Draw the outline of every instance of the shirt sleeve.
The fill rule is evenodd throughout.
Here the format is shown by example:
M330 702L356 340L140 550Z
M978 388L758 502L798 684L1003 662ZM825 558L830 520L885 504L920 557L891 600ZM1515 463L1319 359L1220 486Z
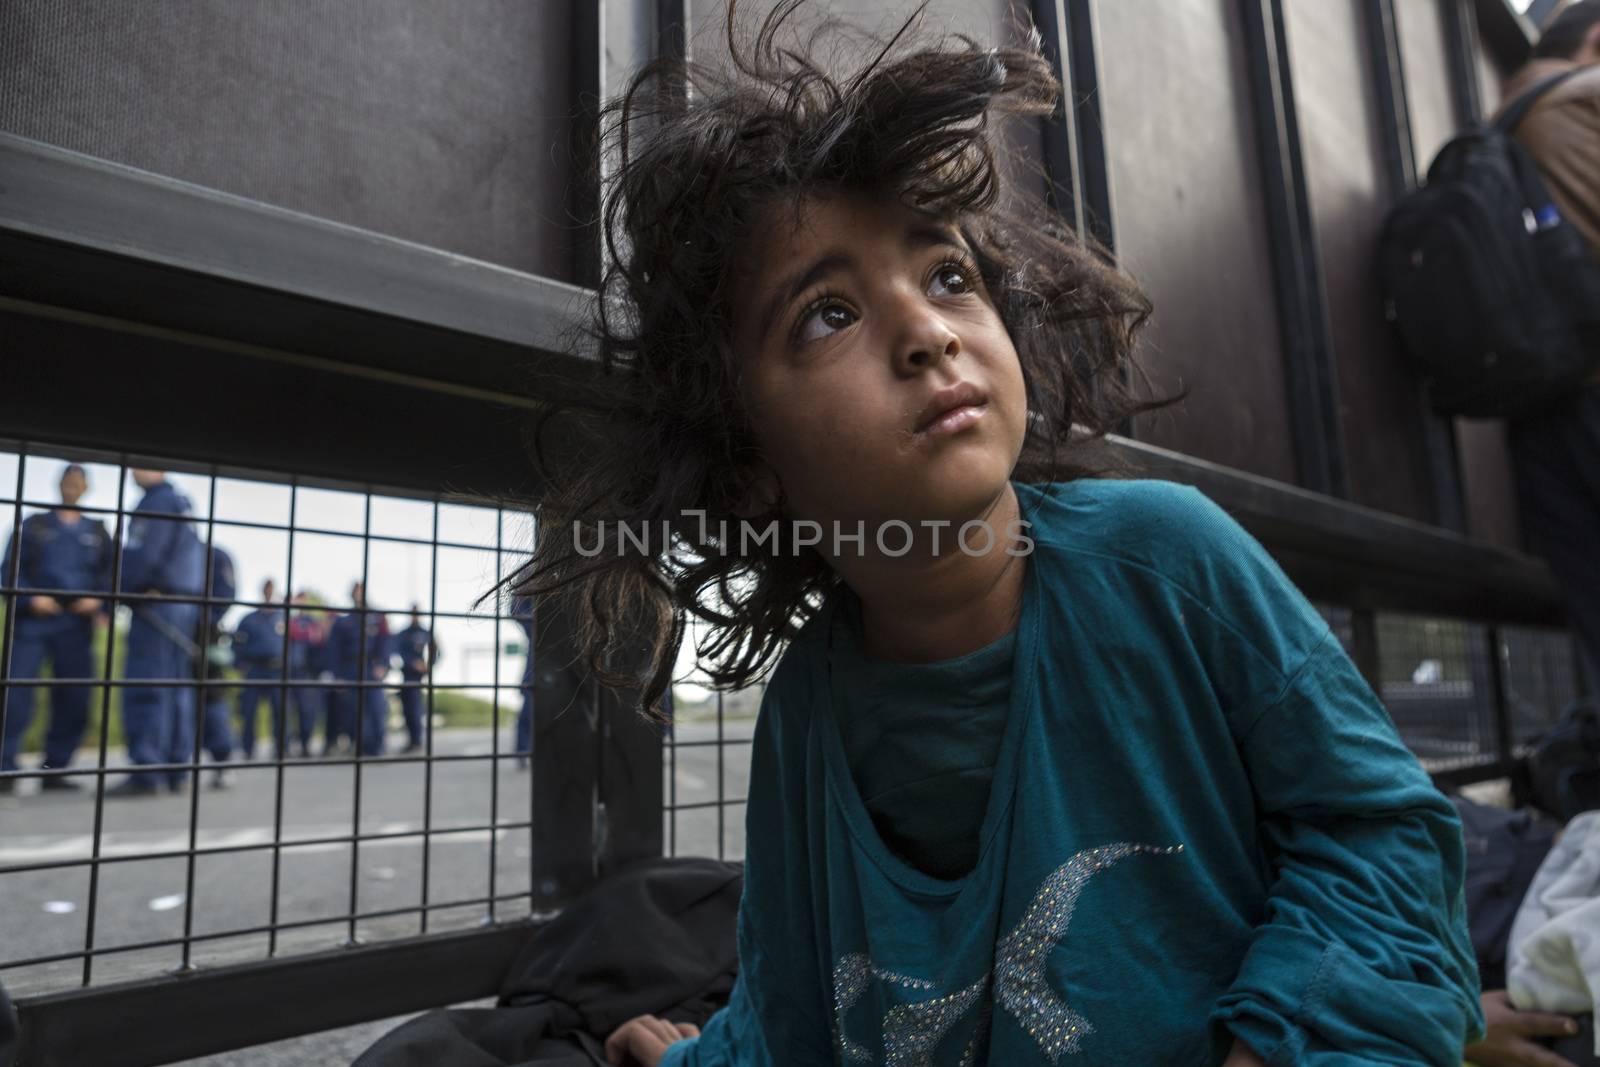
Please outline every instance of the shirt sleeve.
M660 1062L660 1067L772 1067L777 1064L830 1064L834 1062L827 993L831 983L822 973L815 947L808 842L811 836L804 823L807 808L801 771L784 757L777 707L802 672L779 667L766 691L752 744L746 827L745 879L738 919L739 972L728 1004L710 1019L699 1037L673 1044Z
M783 973L771 957L762 951L750 923L743 918L746 910L742 904L738 943L740 969L728 1004L711 1017L699 1037L680 1041L669 1048L658 1067L773 1067L777 1064L823 1064L833 1062L825 1023L818 1030L795 1012L792 1000L782 992L796 981L797 975Z
M129 537L123 553L122 588L126 592L142 593L157 586L179 531L179 519L160 519L136 513L129 523Z
M1383 707L1329 632L1314 646L1275 699L1240 737L1241 751L1258 800L1261 834L1275 874L1263 915L1235 981L1212 1015L1272 1065L1417 1064L1460 1065L1463 1044L1482 1035L1477 970L1467 929L1463 891L1464 851L1458 815L1400 740Z

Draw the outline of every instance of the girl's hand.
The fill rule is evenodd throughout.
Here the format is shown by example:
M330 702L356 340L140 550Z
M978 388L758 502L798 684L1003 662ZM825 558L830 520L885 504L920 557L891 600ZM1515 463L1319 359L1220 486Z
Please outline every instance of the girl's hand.
M655 1067L668 1047L677 1041L699 1035L699 1028L691 1024L676 1024L651 1015L641 1015L625 1023L612 1033L605 1043L604 1050L609 1063L618 1067L637 1064L641 1067Z
M1486 1035L1481 1042L1467 1047L1464 1051L1466 1058L1484 1067L1576 1067L1572 1062L1524 1038L1542 1036L1570 1036L1578 1032L1575 1021L1563 1015L1519 1011L1512 1006L1505 990L1494 990L1481 994L1480 1001L1486 1022Z
M1222 1067L1264 1067L1264 1061L1247 1046L1236 1039L1229 1054L1223 1063Z

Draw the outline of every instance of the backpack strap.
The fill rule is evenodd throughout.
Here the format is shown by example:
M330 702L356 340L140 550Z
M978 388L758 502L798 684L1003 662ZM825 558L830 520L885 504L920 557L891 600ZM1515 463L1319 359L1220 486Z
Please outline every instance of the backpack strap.
M1577 67L1547 77L1526 90L1513 101L1492 124L1495 129L1509 135L1521 122L1535 103L1548 92L1584 68Z

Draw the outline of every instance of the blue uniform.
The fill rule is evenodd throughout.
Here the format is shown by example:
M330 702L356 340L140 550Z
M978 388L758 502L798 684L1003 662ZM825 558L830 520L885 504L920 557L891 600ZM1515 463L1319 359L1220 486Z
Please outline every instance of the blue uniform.
M198 596L205 578L206 550L187 518L190 502L170 484L163 482L147 490L132 514L123 555L121 587L124 592ZM125 677L130 680L165 680L184 683L193 678L193 660L198 650L193 641L200 617L199 604L146 601L134 603L127 643ZM194 723L194 692L191 684L173 684L165 686L129 686L123 693L124 732L130 761L139 766L190 760ZM172 788L181 788L186 772L174 770L163 775Z
M247 759L255 756L256 714L262 699L267 701L272 718L274 736L280 746L286 746L288 740L282 720L279 683L282 679L286 629L285 614L282 609L260 608L245 616L236 627L232 641L235 664L241 669L248 684L241 689L238 708L242 734L242 747Z
M335 678L346 681L380 682L387 674L392 656L391 640L383 613L374 610L369 612L354 611L339 617L332 625L326 645L326 653ZM364 755L382 755L388 704L381 686L371 685L360 688L340 686L332 691L331 717L337 720L340 733L355 739L359 730L360 752ZM365 636L363 641L363 616L365 620Z
M424 735L424 694L420 684L429 674L438 656L438 650L430 631L418 623L413 623L394 636L394 650L400 661L403 681L408 684L399 690L400 700L410 749L422 746Z
M300 613L290 621L289 674L291 679L307 682L318 680L322 668L326 636L322 617ZM323 716L327 704L325 691L318 686L296 686L291 692L297 720L297 734L302 752L309 756L316 722ZM330 724L325 730L325 740L331 743L333 735Z
M514 748L516 753L526 755L531 751L531 720L534 702L534 673L535 669L534 640L534 612L531 598L517 595L512 602L510 613L524 631L526 642L526 654L521 685L522 705L516 722Z
M8 545L0 571L0 583L10 584L13 564L18 567L16 586L22 589L60 590L62 606L82 596L101 597L109 590L113 552L111 539L101 521L84 516L69 524L55 511L30 516L21 524L19 553L16 541ZM24 593L15 599L16 620L9 677L15 680L38 678L47 659L56 678L86 678L94 675L91 653L93 617L64 613L48 616L34 614ZM87 729L90 690L81 686L51 686L51 721L45 742L45 768L68 767ZM0 750L0 771L18 770L17 752L33 717L37 689L17 686L0 692L5 724Z
M202 651L217 641L221 621L237 592L234 561L226 551L213 545L210 550L210 597L221 602L207 605L203 611L204 622L196 643ZM235 745L225 688L219 684L207 684L204 689L203 746L216 762L225 762L230 759ZM220 668L201 664L201 657L196 657L196 676L210 683L220 682L222 678ZM193 736L182 736L177 743L185 743L184 751L191 751Z

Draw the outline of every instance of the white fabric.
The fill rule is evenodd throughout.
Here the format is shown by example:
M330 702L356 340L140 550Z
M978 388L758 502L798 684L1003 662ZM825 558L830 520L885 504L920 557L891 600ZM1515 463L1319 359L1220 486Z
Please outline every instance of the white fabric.
M1508 994L1517 1009L1571 1014L1600 1011L1600 810L1576 816L1539 868L1514 921L1508 945ZM1600 1026L1596 1027L1595 1053L1600 1056Z

